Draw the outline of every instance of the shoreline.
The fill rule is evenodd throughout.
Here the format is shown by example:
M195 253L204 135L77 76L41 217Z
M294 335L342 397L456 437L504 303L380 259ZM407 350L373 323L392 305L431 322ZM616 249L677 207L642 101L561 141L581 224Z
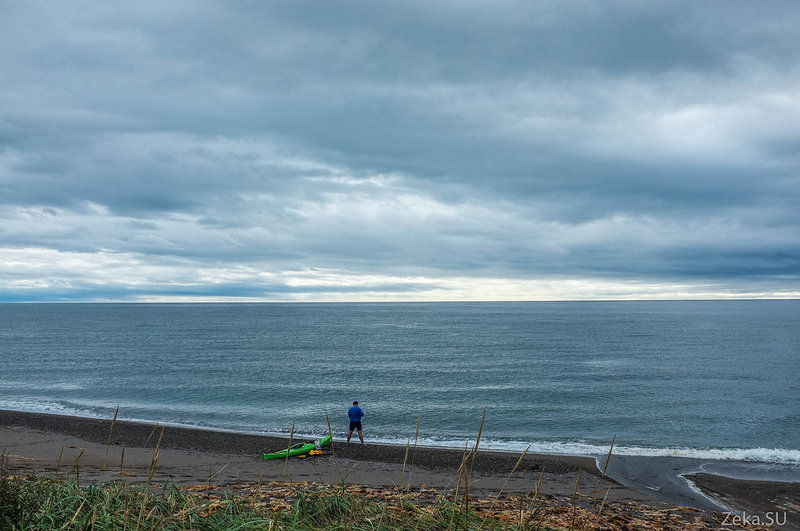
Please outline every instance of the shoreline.
M105 453L111 431L109 454L119 460L122 446L126 448L128 459L133 448L143 450L151 454L161 436L160 453L171 452L193 455L221 455L252 463L254 469L266 473L278 462L282 464L284 460L264 461L261 454L288 447L289 438L190 428L117 420L112 429L112 420L49 414L0 410L0 426L5 440L12 441L15 452L27 445L32 456L31 465L39 462L44 470L51 468L56 456L47 456L60 444L68 442L67 451L72 446L79 448L101 447ZM407 458L405 446L368 443L364 448L355 443L347 447L341 439L333 438L335 457L353 469L380 469L391 470L405 465L410 470L423 470L432 476L448 475L459 467L463 458L463 450L425 447L409 448ZM524 476L533 472L556 476L574 475L580 469L585 477L601 479L601 473L592 457L574 456L558 456L527 454L516 470ZM513 453L494 451L479 451L473 469L475 473L489 477L510 474L521 455ZM622 486L612 480L606 480L624 490ZM39 435L51 435L55 437L42 439ZM81 463L90 463L82 456ZM369 482L382 482L373 478ZM299 437L294 442L305 441Z
M334 438L334 455L304 460L263 461L262 453L287 447L288 438L180 427L117 420L111 430L113 420L0 410L0 451L5 450L15 471L36 474L59 472L78 473L83 481L124 480L131 483L146 483L154 449L161 437L156 481L185 485L212 482L222 488L241 483L276 481L309 482L334 485L347 483L387 488L409 485L443 491L453 488L465 451L430 447L410 448L406 459L406 446L375 444L345 446L343 441ZM701 473L693 463L683 464L684 472L679 471L675 459L612 455L607 477L603 477L595 457L528 454L521 461L518 453L479 450L472 471L470 492L478 496L521 495L530 492L542 478L541 495L559 497L572 496L580 471L579 494L590 500L607 494L609 503L633 503L661 509L672 506L691 506L708 514L739 510L751 514L787 512L790 526L800 524L800 483L790 483L736 479L721 475ZM657 485L636 480L652 476ZM701 496L686 496L693 488Z

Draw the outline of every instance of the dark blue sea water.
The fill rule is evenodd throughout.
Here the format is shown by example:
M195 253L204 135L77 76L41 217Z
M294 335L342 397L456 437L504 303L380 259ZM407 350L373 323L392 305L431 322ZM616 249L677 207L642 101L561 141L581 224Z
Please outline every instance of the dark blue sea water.
M0 304L0 408L110 418L119 404L121 418L255 433L288 434L293 424L298 435L315 436L327 431L326 411L337 433L347 429L346 409L356 399L365 411L364 425L367 441L405 444L414 434L420 414L420 444L460 447L475 439L485 409L481 447L519 451L532 443L531 451L576 454L603 454L616 434L615 454L736 459L800 465L800 301L698 301L690 302L609 302L356 304Z

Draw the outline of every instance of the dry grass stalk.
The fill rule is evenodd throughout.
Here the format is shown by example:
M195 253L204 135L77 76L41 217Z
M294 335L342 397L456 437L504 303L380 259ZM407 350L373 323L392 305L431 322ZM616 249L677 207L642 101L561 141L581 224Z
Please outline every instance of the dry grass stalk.
M602 471L602 477L605 478L606 476L606 471L610 461L610 459L615 442L616 438L616 434L612 437L612 441L607 455L607 458Z
M333 460L334 473L337 478L341 475L340 474L335 452L334 445L333 434L330 420L329 415L326 409L325 415L328 428L328 433L330 437L330 444L332 460Z
M418 415L416 426L414 443L411 455L411 466L413 468L415 451L418 443L419 430L421 421L421 411ZM409 468L408 481L407 486L407 490L410 490L411 484L412 468ZM406 451L406 456L404 460L403 469L404 471L406 464L406 460L408 456L408 451L409 449L407 444ZM402 474L401 479L402 481Z
M153 427L149 436L145 444L145 448L149 442L153 436L159 425L157 422Z
M375 531L380 531L382 524L384 518L387 510L388 509L384 506L383 511L382 509L381 515L378 521L377 530Z
M328 413L326 409L325 415L328 428L328 433L330 437L330 441L329 443L331 451L331 453L333 457L335 463L335 453L333 437L332 429L330 419Z
M76 511L68 525L64 527L70 528L72 527L74 523L81 511L84 505L86 500L83 500Z
M154 452L151 462L147 485L147 487L142 497L142 502L137 520L136 530L140 529L145 510L149 492L153 477L156 469L159 453L160 446L163 436L164 428L162 427Z
M453 503L457 503L461 484L465 468L466 468L466 462L469 455L468 447L465 443L464 453L463 451L461 462L457 471L458 475L454 492Z
M288 443L286 459L285 460L284 468L282 478L285 482L286 473L288 465L289 457L289 452L291 449L293 442L293 436L295 428L295 423L293 422L290 433L289 443Z
M106 451L102 465L101 470L101 481L105 472L107 460L110 448L113 432L114 427L118 417L119 409L119 404L115 411L110 428L106 447Z
M572 518L570 526L570 530L574 529L574 526L577 510L576 500L578 492L582 469L578 468L578 472L573 494L572 499Z
M535 501L539 494L541 485L542 484L545 471L543 467L535 491L534 501Z
M530 448L532 444L531 442L523 452L512 469L498 493L489 508L489 513L493 510L496 504L499 500L508 482L513 475L516 471ZM520 526L522 521L524 510L522 504L522 499L520 496ZM488 515L482 519L481 525L483 525L488 517Z
M595 492L595 495L592 501L593 505L597 503L597 498L602 490L603 485L603 481L608 479L606 475L606 471L610 461L610 459L615 442L616 438L616 434L612 439L605 463L601 472L601 478L599 482L598 486ZM601 507L601 511L605 501L605 497L604 501ZM606 498L608 495L608 491L606 491Z
M601 515L606 503L609 492L610 494L611 487L609 486L603 499L600 507L598 511L598 517Z
M454 493L453 502L455 505L458 501L458 498L460 487L466 466L466 462L468 458L469 454L468 449L468 445L465 444L464 452L463 454L461 463L458 469L458 476ZM453 511L448 525L448 531L451 529L455 516L455 511Z
M526 449L522 453L515 465L507 477L498 494L496 499L499 499L503 492L507 484L522 462L527 453L532 445L531 442Z
M411 438L407 439L407 443L405 448L403 464L401 470L401 479L400 483L401 489L405 482L404 478L405 476L405 470L410 448L410 439Z
M81 448L80 450L81 450L78 456L75 461L75 464L76 482L79 486L80 483L79 476L79 461L83 454L85 450L85 448Z
M411 465L413 470L415 452L418 442L419 432L421 421L421 412L419 412L416 426L414 446L413 445L411 457L412 459ZM409 487L410 489L411 475L411 470L409 470Z
M154 452L151 462L148 479L148 488L152 482L152 481L156 468L160 450L160 447L162 440L164 432L164 428L162 427L156 446Z
M469 467L466 468L464 474L464 492L463 501L464 513L467 514L469 510L469 487L470 471L474 468L474 464L477 454L482 434L485 419L486 409L484 407L478 433L475 444L471 453L472 455L471 461Z

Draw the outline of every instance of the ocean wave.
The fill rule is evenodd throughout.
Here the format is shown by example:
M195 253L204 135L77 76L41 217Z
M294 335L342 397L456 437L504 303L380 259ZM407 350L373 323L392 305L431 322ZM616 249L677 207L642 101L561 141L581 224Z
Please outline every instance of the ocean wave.
M29 392L34 391L68 391L85 389L85 385L74 382L29 382L9 380L0 380L0 389L12 391L24 390Z
M700 459L745 461L790 464L800 465L800 450L773 448L682 448L678 447L662 448L622 447L613 450L615 454L624 455L677 457L683 457Z
M800 465L800 450L777 448L702 448L680 447L656 447L615 445L612 450L613 455L652 457L676 457L711 460L755 462ZM480 448L487 450L521 453L530 445L528 453L556 455L580 455L592 457L607 456L610 446L576 441L537 441L530 443L519 441L489 440L481 440ZM439 439L422 439L417 442L419 446L450 448L470 448L475 444L475 440ZM408 439L387 439L375 439L376 443L398 444L405 445Z
M97 417L99 412L91 408L86 408L74 405L55 400L43 400L38 398L16 397L11 400L0 399L0 409L37 413L44 413L71 416L89 417L92 418Z

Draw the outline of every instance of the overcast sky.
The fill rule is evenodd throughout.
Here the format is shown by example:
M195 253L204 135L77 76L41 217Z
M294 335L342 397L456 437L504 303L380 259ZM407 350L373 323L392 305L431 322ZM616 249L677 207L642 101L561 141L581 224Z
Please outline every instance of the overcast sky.
M800 291L800 2L788 1L620 1L186 2L23 2L0 0L0 301L207 300L500 300L799 297Z

